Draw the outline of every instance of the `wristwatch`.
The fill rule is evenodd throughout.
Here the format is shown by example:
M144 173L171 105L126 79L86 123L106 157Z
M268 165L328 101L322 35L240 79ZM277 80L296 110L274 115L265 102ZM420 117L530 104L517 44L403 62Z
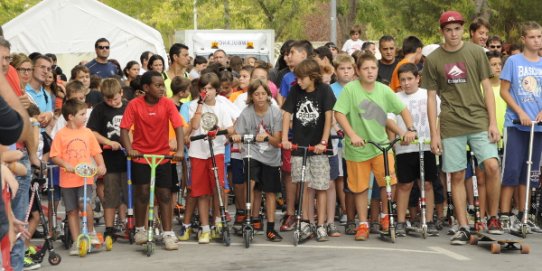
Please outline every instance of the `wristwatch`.
M323 140L319 143L325 146L327 145L327 141L325 140Z
M416 128L412 126L412 127L407 128L408 131L417 133L417 132Z

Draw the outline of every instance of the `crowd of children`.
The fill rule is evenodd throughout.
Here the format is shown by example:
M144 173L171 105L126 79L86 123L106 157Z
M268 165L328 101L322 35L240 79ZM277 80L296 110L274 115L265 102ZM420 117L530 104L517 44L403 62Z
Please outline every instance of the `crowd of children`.
M282 240L281 232L294 230L297 209L302 208L300 242L314 238L320 242L346 234L357 240L367 240L372 232L389 232L390 222L386 185L387 177L396 206L396 234L402 236L419 223L418 196L421 189L425 192L427 230L429 235L438 236L444 221L443 195L444 173L449 173L457 228L452 231L451 244L467 244L471 231L468 216L473 205L466 150L472 150L476 158L481 215L484 229L493 235L519 231L520 220L525 212L527 170L525 162L530 147L533 152L532 169L538 173L542 151L542 127L534 127L534 144L529 146L530 126L542 121L541 70L542 27L534 22L524 23L521 34L523 52L504 59L501 52L489 51L478 44L462 41L464 20L461 14L449 10L441 15L439 22L444 44L425 46L418 37L410 36L403 40L401 56L396 55L393 38L386 36L379 41L378 48L385 48L386 71L378 70L382 63L375 56L376 44L360 40L362 30L356 25L339 53L334 43L315 49L308 40L288 41L283 47L276 67L251 57L229 68L227 53L219 49L213 61L197 55L191 67L188 46L176 43L171 47L168 66L162 57L145 52L141 59L145 72L140 75L138 61L128 62L122 78L113 72L110 78L93 77L96 66L77 65L72 69L70 82L62 82L50 56L35 54L30 58L33 68L17 68L24 74L31 73L19 96L22 104L27 106L34 128L35 142L26 142L23 164L9 167L16 174L25 175L25 166L36 165L36 157L61 167L58 184L73 241L79 236L83 191L89 195L87 213L91 244L99 244L93 217L93 187L104 210L105 236L115 236L118 232L116 221L125 222L128 198L126 158L131 156L136 245L147 242L146 222L150 193L151 170L142 154L171 155L173 160L164 159L156 169L156 198L164 249L174 250L196 232L200 245L219 238L223 227L217 196L235 195L234 227L240 227L249 217L256 233L264 233L267 240L277 242ZM387 155L390 176L386 176L383 153L367 141L385 143L398 137L402 138ZM74 169L83 162L97 169L97 179L90 178L86 188ZM24 268L31 269L38 265L29 258L22 260L14 247L10 261L24 263ZM181 231L173 231L173 209L180 202ZM420 181L419 141L423 143L425 179ZM189 141L191 136L206 135L212 139L212 153L206 140ZM95 50L109 50L109 41L100 39ZM301 181L305 182L302 202L297 201ZM275 212L282 207L284 214L279 226ZM28 197L12 201L17 206L28 202ZM13 221L24 220L18 207ZM5 152L3 159L9 163L16 160ZM529 221L529 230L540 231L536 224ZM70 255L79 255L75 243L70 250ZM244 139L253 135L250 151ZM252 202L251 213L244 209L246 201ZM19 181L19 189L28 190L28 184ZM245 198L247 186L253 191L250 199ZM2 39L0 53L7 44ZM336 220L346 228L339 230ZM313 147L308 153L302 150L309 146ZM215 160L218 175L213 174ZM37 225L37 217L28 222Z

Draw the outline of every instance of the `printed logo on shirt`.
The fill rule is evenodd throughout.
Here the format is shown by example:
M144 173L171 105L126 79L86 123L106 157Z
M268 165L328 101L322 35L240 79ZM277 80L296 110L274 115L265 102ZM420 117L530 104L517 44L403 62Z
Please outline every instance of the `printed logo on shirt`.
M458 63L453 63L445 64L445 71L448 85L449 84L453 84L466 83L467 81L467 67L464 62L456 62Z
M362 119L370 120L374 120L376 121L383 126L385 126L386 122L387 116L386 112L377 104L374 102L370 100L363 100L358 107L361 109L359 114Z
M302 126L309 126L316 125L318 118L319 118L318 105L316 104L312 101L306 98L305 97L305 101L301 102L296 113L296 118L301 122Z
M122 119L122 115L117 115L116 117L115 115L110 123L108 120L107 125L107 137L112 140L112 136L115 135L119 137L120 137L120 124Z
M66 151L67 161L71 162L76 161L81 162L79 161L84 161L84 160L87 156L89 149L86 143L86 142L79 138L77 138L70 140L71 141L67 144Z

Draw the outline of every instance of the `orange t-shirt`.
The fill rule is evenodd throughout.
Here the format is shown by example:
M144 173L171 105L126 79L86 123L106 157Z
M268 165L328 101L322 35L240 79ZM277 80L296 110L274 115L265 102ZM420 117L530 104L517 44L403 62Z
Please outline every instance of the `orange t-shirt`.
M248 86L247 88L241 89L240 89L236 91L230 95L229 99L232 103L236 101L235 100L239 97L238 96L248 91Z
M396 92L401 88L400 83L400 81L398 77L398 70L403 64L407 63L411 63L408 59L404 58L397 64L392 74L390 82L389 87Z
M87 163L91 164L93 162L92 157L102 153L102 151L96 138L92 131L88 128L84 127L77 129L72 129L64 126L56 135L52 143L50 153L50 157L57 157L65 161L74 167L81 163ZM60 187L65 188L81 187L84 183L84 179L74 173L70 173L60 169ZM87 178L87 184L93 184L93 178Z

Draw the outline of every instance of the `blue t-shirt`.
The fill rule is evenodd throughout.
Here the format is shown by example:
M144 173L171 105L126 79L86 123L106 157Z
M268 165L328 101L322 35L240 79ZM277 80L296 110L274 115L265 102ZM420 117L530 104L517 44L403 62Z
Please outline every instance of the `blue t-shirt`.
M296 77L294 73L290 71L284 76L281 82L280 91L280 95L285 98L287 97L289 92L290 92L290 89L296 80Z
M91 76L92 75L96 75L103 79L111 77L117 74L117 67L113 64L109 62L105 63L99 63L94 59L85 65L89 68Z
M523 54L518 54L509 57L507 60L501 73L500 79L505 80L510 82L510 94L514 100L529 117L531 120L535 120L537 115L542 111L542 99L541 95L542 89L542 59L536 62L532 62L526 59ZM518 115L509 107L506 108L504 127L515 127L523 131L529 131L530 127L512 124L513 120L519 119ZM542 132L542 126L535 126L535 131Z
M25 87L25 91L29 94L36 104L40 111L40 113L49 112L53 112L53 106L54 102L51 96L42 86L39 91L34 90L30 85L31 84L27 84Z
M336 98L338 99L344 87L338 82L336 82L330 85L330 86Z

